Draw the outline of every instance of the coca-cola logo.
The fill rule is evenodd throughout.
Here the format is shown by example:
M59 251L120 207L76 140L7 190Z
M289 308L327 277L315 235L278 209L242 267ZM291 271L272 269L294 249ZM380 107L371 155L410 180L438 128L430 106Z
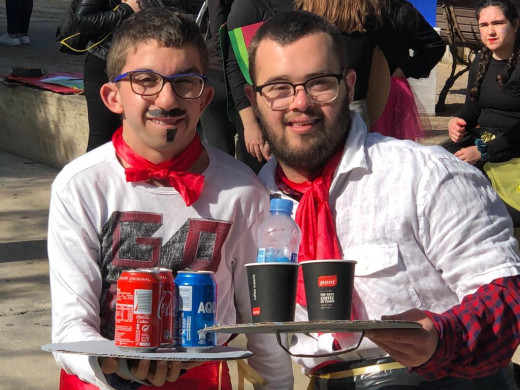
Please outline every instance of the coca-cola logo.
M260 307L255 307L253 308L252 309L252 315L255 316L259 316L260 314Z
M174 299L173 292L169 291L162 291L161 298L159 303L158 318L162 320L163 316L168 317L173 316L173 307Z
M335 287L337 284L337 275L326 275L318 277L318 286L319 288L324 287Z

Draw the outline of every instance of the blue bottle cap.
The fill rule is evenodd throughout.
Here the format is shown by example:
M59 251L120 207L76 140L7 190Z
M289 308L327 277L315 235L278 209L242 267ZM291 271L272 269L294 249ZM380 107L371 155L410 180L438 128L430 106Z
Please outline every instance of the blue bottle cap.
M272 198L270 202L270 212L279 212L291 215L293 207L293 203L291 200L279 198Z

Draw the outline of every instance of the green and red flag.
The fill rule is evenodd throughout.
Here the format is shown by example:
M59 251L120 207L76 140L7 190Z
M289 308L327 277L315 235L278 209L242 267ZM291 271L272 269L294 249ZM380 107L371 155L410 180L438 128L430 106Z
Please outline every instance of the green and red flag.
M233 51L239 66L246 80L249 84L253 84L252 83L249 73L249 68L248 55L247 50L254 35L260 26L264 22L258 22L258 23L236 28L228 32Z

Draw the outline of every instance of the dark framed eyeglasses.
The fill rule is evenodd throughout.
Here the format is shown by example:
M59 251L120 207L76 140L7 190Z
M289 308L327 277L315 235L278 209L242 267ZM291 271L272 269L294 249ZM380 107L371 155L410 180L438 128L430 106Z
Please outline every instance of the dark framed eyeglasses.
M152 96L161 92L166 82L171 83L175 94L181 98L186 99L195 99L201 96L208 77L194 73L178 74L171 76L165 76L149 70L139 70L124 73L114 78L114 83L127 79L130 81L131 88L134 93L143 96Z
M312 77L302 83L294 84L289 82L281 81L270 82L259 86L253 85L253 89L262 96L265 103L271 110L282 110L290 106L296 97L296 88L302 86L305 92L311 100L319 104L331 103L338 95L340 81L344 79L344 68L341 74L325 74Z

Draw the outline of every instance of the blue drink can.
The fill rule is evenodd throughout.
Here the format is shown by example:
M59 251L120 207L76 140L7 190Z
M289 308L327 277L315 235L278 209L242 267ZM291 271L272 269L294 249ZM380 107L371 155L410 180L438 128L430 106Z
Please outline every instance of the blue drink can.
M216 324L217 296L217 288L212 271L179 271L175 279L176 299L177 299L176 312L177 329L175 344L178 350L190 352L196 352L204 349L213 348L216 344L216 334L203 331L206 326L212 326Z

